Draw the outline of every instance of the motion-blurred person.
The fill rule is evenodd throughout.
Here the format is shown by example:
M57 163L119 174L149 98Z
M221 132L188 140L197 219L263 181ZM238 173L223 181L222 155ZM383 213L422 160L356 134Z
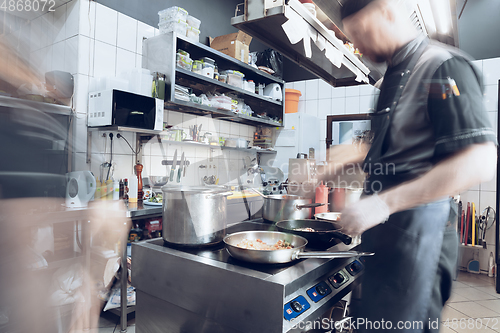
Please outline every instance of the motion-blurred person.
M66 175L71 169L68 156L68 143L69 129L72 124L68 115L49 114L37 109L35 104L16 98L22 86L43 86L39 75L35 74L23 54L12 48L3 34L0 38L1 62L11 59L8 66L0 66L0 89L3 94L14 98L3 97L0 101L0 181L0 312L0 332L43 332L52 333L73 332L96 327L100 311L95 288L95 282L102 278L105 263L96 263L90 260L90 254L96 245L114 250L115 244L125 244L129 220L125 217L125 207L119 203L111 205L106 202L92 205L87 209L69 211L65 206L65 194L68 181Z
M456 49L430 40L416 31L402 7L396 0L346 0L343 5L341 13L346 34L363 55L378 63L386 62L388 66L380 88L380 94L371 122L374 138L369 149L338 148L329 154L345 162L363 162L363 169L368 174L365 184L365 197L342 210L342 226L347 234L355 235L362 234L362 250L375 252L375 256L366 259L366 269L361 289L361 300L357 314L360 332L382 329L380 325L386 323L385 330L397 329L408 332L437 332L442 307L450 295L457 260L458 246L450 197L479 183L490 180L494 176L496 155L496 138L483 107L482 82L480 74L472 64L470 57Z

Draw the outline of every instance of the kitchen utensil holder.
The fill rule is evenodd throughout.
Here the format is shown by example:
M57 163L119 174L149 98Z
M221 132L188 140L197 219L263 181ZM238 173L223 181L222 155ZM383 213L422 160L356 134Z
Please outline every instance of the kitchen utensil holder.
M173 164L173 160L162 160L162 165L171 165ZM186 159L183 166L186 167L190 165L190 161ZM178 162L179 164L177 165L180 165L180 162Z

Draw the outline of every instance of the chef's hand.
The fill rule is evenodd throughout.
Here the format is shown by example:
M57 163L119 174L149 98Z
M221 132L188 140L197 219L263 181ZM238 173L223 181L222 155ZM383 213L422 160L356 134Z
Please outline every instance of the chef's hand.
M384 222L389 218L390 212L389 208L385 202L377 195L373 195L363 199L345 208L341 213L341 222L344 233L351 236L355 236L361 234L365 231L379 224Z

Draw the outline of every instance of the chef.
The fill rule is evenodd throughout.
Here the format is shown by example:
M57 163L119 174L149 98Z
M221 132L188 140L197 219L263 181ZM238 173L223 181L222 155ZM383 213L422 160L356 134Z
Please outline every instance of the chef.
M375 136L368 150L357 150L355 154L343 154L333 151L329 154L348 162L363 161L363 167L368 176L365 185L365 197L342 211L343 230L350 235L362 234L363 250L376 252L375 256L366 259L365 279L361 288L361 302L356 315L358 328L360 332L396 329L407 332L437 332L442 307L450 295L457 260L458 242L452 215L450 197L479 183L490 180L494 175L496 163L496 138L483 107L482 79L468 56L459 50L430 40L416 31L404 10L397 0L346 0L341 12L345 33L364 56L376 62L389 65L380 87L380 95L370 123Z

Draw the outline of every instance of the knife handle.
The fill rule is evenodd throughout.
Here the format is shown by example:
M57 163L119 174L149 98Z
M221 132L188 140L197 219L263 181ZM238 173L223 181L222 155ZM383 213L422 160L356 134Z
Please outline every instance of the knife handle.
M182 166L181 166L178 171L177 178L177 183L181 183L180 182L182 171Z
M171 168L170 177L169 179L171 183L174 179L175 169L175 168L173 165Z

